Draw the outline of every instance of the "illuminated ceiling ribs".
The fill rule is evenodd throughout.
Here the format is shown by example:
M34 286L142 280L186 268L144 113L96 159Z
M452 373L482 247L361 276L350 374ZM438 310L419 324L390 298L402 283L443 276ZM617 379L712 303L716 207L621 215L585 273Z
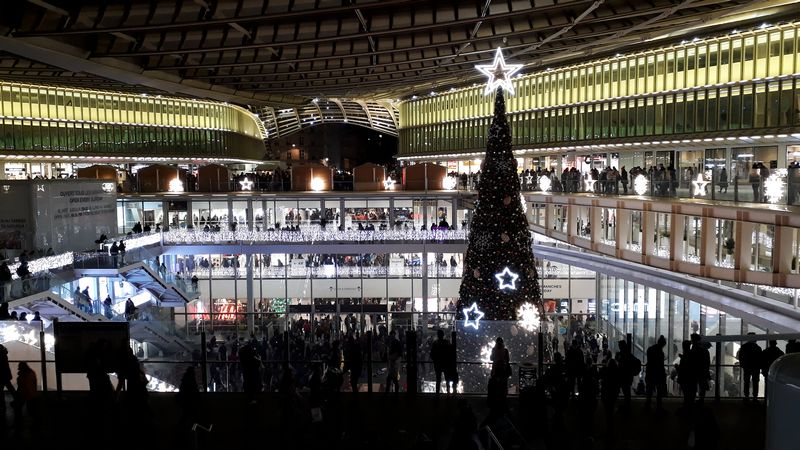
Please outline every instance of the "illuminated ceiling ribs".
M346 124L360 126L393 136L397 136L397 116L398 112L389 102L379 101L332 99L316 99L303 107L281 109L266 106L254 109L265 127L265 134L268 140L278 139L312 126L326 124Z

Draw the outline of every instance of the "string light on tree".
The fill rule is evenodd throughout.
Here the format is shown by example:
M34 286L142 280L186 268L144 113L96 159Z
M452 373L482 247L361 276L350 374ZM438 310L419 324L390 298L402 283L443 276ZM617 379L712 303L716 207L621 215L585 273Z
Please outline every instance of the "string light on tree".
M477 303L473 303L469 308L463 308L464 320L464 327L471 327L477 330L479 327L479 321L484 317L484 313L478 309Z
M636 176L633 182L633 189L636 194L641 196L647 194L649 190L649 182L646 176L641 174Z
M515 93L512 81L512 77L524 66L521 64L506 64L501 48L498 47L495 54L493 63L488 65L476 65L475 68L488 77L488 81L484 91L484 95L488 95L494 93L499 87L512 95Z
M526 213L527 211L527 206L526 201L523 195L524 194L520 194L520 202L522 209L523 213Z
M244 179L239 182L242 190L245 191L251 191L254 183L246 177Z
M506 266L500 273L495 274L495 278L498 280L499 284L498 289L502 290L507 289L516 290L516 282L519 277L519 275L513 272Z
M698 197L702 197L706 196L707 192L706 188L709 183L704 177L703 173L698 173L696 180L692 181L693 189L693 196Z
M529 303L525 303L520 306L517 314L519 325L525 330L530 332L538 330L540 325L540 315L538 309L533 305Z

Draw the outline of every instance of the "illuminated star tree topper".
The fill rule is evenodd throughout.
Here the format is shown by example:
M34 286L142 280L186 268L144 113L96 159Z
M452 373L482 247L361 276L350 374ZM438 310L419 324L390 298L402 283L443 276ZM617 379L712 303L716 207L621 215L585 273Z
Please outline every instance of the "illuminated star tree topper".
M498 87L503 89L511 95L515 93L512 81L513 76L522 69L523 64L506 64L501 48L497 48L495 54L493 63L488 65L475 65L476 69L488 77L488 81L484 91L484 95L488 95L495 92Z

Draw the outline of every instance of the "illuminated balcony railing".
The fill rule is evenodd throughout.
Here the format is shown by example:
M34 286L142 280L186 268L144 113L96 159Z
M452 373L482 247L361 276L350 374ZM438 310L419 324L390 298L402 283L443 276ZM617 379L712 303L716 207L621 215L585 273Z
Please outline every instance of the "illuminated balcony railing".
M163 233L162 240L164 245L236 244L276 243L280 244L303 243L386 243L393 242L397 243L408 242L463 242L467 239L468 231L464 230L376 230L372 231L352 230L323 230L318 228L295 231L276 230L272 231L254 231L244 230L212 232L188 230L176 230Z

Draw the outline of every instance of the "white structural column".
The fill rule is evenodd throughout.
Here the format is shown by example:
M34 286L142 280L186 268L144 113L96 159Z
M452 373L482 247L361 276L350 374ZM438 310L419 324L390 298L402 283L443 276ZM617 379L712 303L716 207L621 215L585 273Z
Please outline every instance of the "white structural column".
M701 234L700 265L707 268L715 265L716 261L716 250L718 245L716 231L716 219L705 217L705 211L704 216L701 220Z
M794 247L793 236L793 230L791 227L776 225L772 251L772 261L773 273L778 274L784 274L779 281L781 284L785 283L785 275L791 272Z
M254 333L254 316L255 308L253 282L254 284L253 267L253 254L247 254L245 262L246 274L246 289L247 301L246 305L247 319L247 328L249 333Z
M247 228L250 232L254 230L254 221L253 204L253 200L248 198L247 202L246 217L247 224Z
M673 211L673 213L669 215L670 225L670 259L672 268L677 270L677 264L683 260L684 254L684 246L685 242L683 238L685 231L685 216L677 213Z
M618 208L616 212L616 226L615 230L616 250L617 257L621 258L624 251L627 250L628 236L630 236L631 218L631 211L629 210Z
M752 249L752 234L754 230L754 224L750 222L744 222L740 221L736 223L735 231L734 258L734 264L736 269L736 281L740 281L740 274L750 270L751 269Z
M655 232L655 213L646 209L645 211L642 211L642 227L641 248L644 262L648 263L650 255L653 255L653 248L655 244L654 240Z

